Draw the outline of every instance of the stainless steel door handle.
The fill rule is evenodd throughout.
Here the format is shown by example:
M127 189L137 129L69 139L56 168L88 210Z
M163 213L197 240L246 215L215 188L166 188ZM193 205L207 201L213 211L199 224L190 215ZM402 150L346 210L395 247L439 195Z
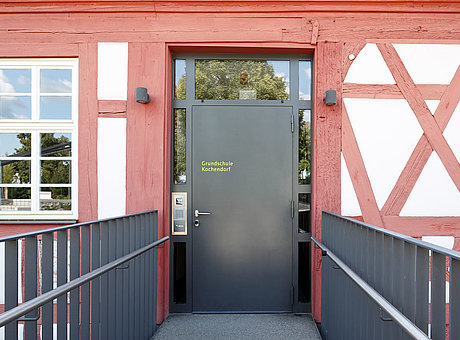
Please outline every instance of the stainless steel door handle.
M211 215L211 212L202 211L200 212L199 210L195 210L194 215L195 213L195 217L199 217L201 215Z

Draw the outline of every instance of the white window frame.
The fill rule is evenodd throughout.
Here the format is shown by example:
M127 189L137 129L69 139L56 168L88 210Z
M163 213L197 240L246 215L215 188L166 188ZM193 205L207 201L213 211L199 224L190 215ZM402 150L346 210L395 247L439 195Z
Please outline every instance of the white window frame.
M31 211L0 211L0 222L8 220L78 220L78 93L78 58L47 58L45 59L0 59L0 68L4 69L31 68L31 119L0 119L0 133L31 133L31 146L30 185L21 185L31 188ZM53 120L49 119L39 120L40 96L39 90L40 80L40 69L72 69L72 91L71 120ZM42 157L47 160L55 159L71 161L71 184L40 184L40 134L49 132L62 133L72 133L72 148L71 157ZM71 211L40 211L40 187L70 187L71 193ZM45 93L51 96L69 96L69 93ZM0 95L16 96L25 95L20 93L15 94L5 93L0 93ZM3 187L17 187L17 184L0 184Z

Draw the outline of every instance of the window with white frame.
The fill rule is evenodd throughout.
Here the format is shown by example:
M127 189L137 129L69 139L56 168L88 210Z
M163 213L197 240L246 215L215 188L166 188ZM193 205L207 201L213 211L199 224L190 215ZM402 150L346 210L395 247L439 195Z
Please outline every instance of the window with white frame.
M77 166L78 68L78 61L74 59L0 59L0 219L77 219Z

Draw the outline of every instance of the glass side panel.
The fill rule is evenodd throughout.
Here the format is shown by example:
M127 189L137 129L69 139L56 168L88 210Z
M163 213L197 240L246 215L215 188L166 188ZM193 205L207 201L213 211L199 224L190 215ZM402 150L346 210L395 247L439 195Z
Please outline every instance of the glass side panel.
M41 187L40 190L40 210L47 210L62 211L71 210L71 188L67 187Z
M174 63L175 85L175 99L185 100L186 98L186 65L185 60L177 59L176 59Z
M299 99L302 100L310 100L311 98L311 78L312 72L311 61L299 61Z
M31 96L0 96L0 119L31 119Z
M71 144L72 138L70 133L40 133L41 149L41 157L71 157Z
M13 212L18 211L31 211L31 188L25 187L0 187L0 212L4 212L11 211Z
M41 69L40 72L40 93L72 93L72 70L68 69Z
M195 99L220 100L285 100L289 99L289 61L251 60L217 60L196 60L195 67Z
M186 303L186 242L174 242L173 249L174 249L173 262L174 260L173 279L173 298L174 302L182 304Z
M186 109L175 109L174 112L174 184L186 184Z
M298 184L311 184L311 111L302 109L299 112L299 134L298 147L299 151L298 178Z
M0 157L30 157L31 143L31 133L0 133Z
M65 160L66 161L54 160L41 160L41 183L46 184L71 184L71 161Z
M31 69L0 69L0 93L31 93Z
M72 97L68 96L62 96L57 97L51 96L40 96L40 119L57 119L61 120L63 119L70 120L72 117L72 108L71 110Z
M26 160L15 160L0 160L0 183L5 184L30 184L30 161Z
M298 196L298 233L307 233L311 232L311 194L307 193L299 193Z
M299 303L307 303L311 301L311 282L310 278L311 266L311 242L299 242L298 245L298 300Z

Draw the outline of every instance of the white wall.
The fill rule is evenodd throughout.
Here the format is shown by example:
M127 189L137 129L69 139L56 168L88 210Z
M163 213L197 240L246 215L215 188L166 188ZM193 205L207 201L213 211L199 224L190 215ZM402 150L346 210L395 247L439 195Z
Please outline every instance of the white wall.
M126 211L126 118L98 118L97 158L98 172L98 219L123 215Z
M98 83L97 92L99 100L126 100L127 98L128 61L128 43L114 43L100 42L98 45Z

